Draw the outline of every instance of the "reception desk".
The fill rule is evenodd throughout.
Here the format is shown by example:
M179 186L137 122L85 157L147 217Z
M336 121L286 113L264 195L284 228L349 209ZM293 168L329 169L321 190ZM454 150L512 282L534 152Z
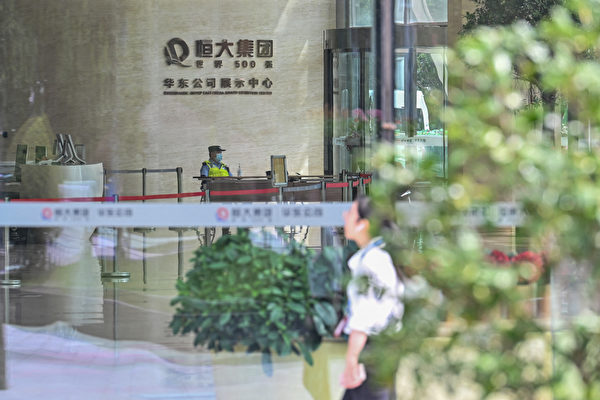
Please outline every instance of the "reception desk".
M194 178L204 182L203 187L208 190L210 202L277 202L281 200L285 202L320 202L324 200L328 202L342 202L345 198L345 189L335 184L327 188L327 183L324 179L314 178L299 178L295 180L291 180L286 187L274 188L270 179L263 177L230 177L208 178L196 176ZM326 186L323 194L323 185Z

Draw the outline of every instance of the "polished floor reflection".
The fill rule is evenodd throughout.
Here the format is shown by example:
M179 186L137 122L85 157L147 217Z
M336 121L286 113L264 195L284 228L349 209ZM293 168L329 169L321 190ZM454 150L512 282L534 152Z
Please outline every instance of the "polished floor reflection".
M126 229L119 231L67 228L53 230L23 229L27 236L20 241L13 237L9 257L10 279L21 279L20 287L0 289L0 300L4 323L5 366L7 390L0 392L1 399L313 399L337 399L342 395L336 380L343 367L343 343L326 343L316 355L316 365L310 368L297 356L274 358L273 373L270 377L263 371L260 355L241 352L215 354L200 348L193 348L193 336L174 336L168 327L174 310L169 303L176 294L174 286L178 275L188 270L193 251L199 246L198 234L191 230L182 233L180 247L177 232L165 229L143 232ZM102 273L112 271L116 270L130 273L129 279L113 280L102 278Z

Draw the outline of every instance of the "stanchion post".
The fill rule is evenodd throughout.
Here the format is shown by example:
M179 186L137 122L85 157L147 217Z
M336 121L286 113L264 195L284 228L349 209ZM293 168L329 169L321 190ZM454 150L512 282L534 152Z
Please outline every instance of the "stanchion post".
M342 173L342 182L344 183L348 183L348 185L342 188L342 194L343 200L347 202L349 197L348 195L349 191L351 193L350 189L351 190L347 175L345 170L343 170Z
M146 284L147 282L147 271L146 248L146 234L155 229L151 227L137 227L139 228L134 228L134 232L138 232L142 234L142 261L143 283ZM147 191L147 179L146 181L148 171L145 167L141 169L142 181L142 196L146 197ZM141 202L145 203L146 199L144 197Z
M178 237L178 278L182 279L183 273L183 231L187 230L187 228L181 227L174 228L168 228L171 230L176 230ZM180 194L182 193L182 167L176 167L177 185L177 193ZM182 202L182 198L178 197L176 202L181 203Z
M146 196L146 180L147 168L143 168L141 169L142 181L142 196ZM145 202L145 199L142 199L142 202Z
M9 253L10 253L9 247L10 243L9 238L10 231L8 226L4 226L4 252L5 250L4 265L5 273L4 280L7 281L9 280L9 269L10 257ZM9 199L7 196L5 199L5 203L9 203Z
M118 253L119 237L119 229L116 227L114 227L113 234L113 272L117 270ZM118 203L118 195L114 193L113 197L113 201L115 204Z
M176 167L177 183L177 193L180 194L182 193L182 167ZM177 202L182 202L182 198L180 197L178 197Z
M13 287L11 288L15 288L20 286L20 280L11 280L10 277L9 266L10 268L10 229L8 225L4 227L4 253L5 251L4 260L4 279L0 280L0 286L1 286L7 289ZM10 203L10 198L5 196L5 203ZM5 291L6 299L8 299L7 295L9 291ZM5 304L6 308L8 304L7 300ZM8 323L7 319L5 322Z
M181 279L183 275L183 233L182 229L177 229L178 241L177 245L178 251L178 270L177 275L179 279Z
M207 248L209 244L210 231L210 227L205 227L204 229L205 231L205 235L204 244ZM205 203L210 203L210 191L207 187L205 190Z
M4 325L0 323L0 390L3 390L7 389L6 380L6 355L4 341ZM5 261L5 280L9 279L8 271L9 259L9 228L7 225L4 230ZM4 287L4 305L5 310L4 323L9 324L9 292L8 287ZM9 203L9 198L5 197L5 202Z
M105 280L115 283L120 282L125 282L129 281L130 276L130 272L124 272L118 271L118 255L117 257L118 250L118 246L120 242L121 231L120 228L115 227L114 241L113 260L113 271L111 272L106 271L102 272L101 277ZM115 205L118 202L119 196L115 193L113 197Z
M103 168L103 186L102 195L103 197L106 195L107 179L107 172L106 168Z
M326 235L327 231L326 228L322 226L320 230L321 242L321 249L325 248L326 242ZM326 182L324 178L321 183L321 200L323 203L326 202Z

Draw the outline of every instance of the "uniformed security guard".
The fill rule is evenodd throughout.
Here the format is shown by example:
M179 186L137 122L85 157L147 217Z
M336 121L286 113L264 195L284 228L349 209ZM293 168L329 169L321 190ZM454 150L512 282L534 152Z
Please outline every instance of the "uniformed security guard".
M208 146L209 156L209 160L203 162L200 173L201 177L221 177L232 176L228 166L222 162L222 153L226 149L222 149L219 145Z
M222 153L226 149L222 149L219 145L208 146L209 156L209 160L203 162L200 173L202 177L223 177L232 176L228 166L222 162ZM222 231L223 235L230 235L230 228L226 226L222 226ZM207 183L203 180L203 184Z

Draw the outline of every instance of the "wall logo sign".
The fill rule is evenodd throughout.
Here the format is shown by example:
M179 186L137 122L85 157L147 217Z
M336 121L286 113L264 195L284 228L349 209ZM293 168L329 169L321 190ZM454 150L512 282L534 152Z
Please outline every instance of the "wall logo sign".
M195 68L195 72L191 72L185 77L167 77L162 80L163 95L272 95L271 88L275 85L269 73L274 67L274 41L265 39L240 39L233 41L226 39L215 40L211 39L196 40L191 47L184 39L175 37L167 41L163 51L167 67L172 68L174 72L181 68Z
M164 49L164 53L166 58L167 65L175 64L184 67L191 67L191 65L186 65L182 62L187 59L189 55L189 48L184 40L177 38L172 38L167 44ZM178 48L179 50L180 54L178 54Z

